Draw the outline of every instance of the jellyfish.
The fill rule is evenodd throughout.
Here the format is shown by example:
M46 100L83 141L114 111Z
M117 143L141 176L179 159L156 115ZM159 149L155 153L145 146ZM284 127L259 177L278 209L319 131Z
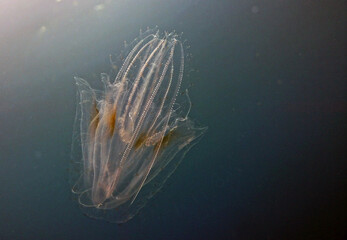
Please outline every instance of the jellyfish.
M76 172L72 190L76 195L79 203L85 214L92 217L105 219L112 222L123 223L131 219L145 206L146 202L156 194L175 170L190 148L196 144L206 131L207 127L199 126L188 117L191 107L191 102L187 90L181 90L184 70L184 48L176 33L166 33L162 34L156 30L141 34L139 38L135 39L113 82L107 74L101 74L103 91L92 89L88 82L81 78L75 77L78 96L74 135L79 151L79 158L73 162L73 168Z

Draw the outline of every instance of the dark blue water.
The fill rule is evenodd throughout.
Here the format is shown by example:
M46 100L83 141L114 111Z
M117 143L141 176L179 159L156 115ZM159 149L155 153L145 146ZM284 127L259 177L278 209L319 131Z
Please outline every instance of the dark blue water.
M1 1L0 6L0 239L341 239L345 238L346 204L345 180L346 170L346 62L345 1L267 1L245 0L218 1L200 0L156 1L36 1ZM157 26L162 30L182 32L187 47L185 79L192 83L190 94L193 104L191 117L209 128L207 134L189 153L165 186L133 220L121 225L91 219L82 214L70 191L69 173L71 138L76 105L74 76L84 77L93 85L98 85L101 72L112 73L108 54L118 55L124 48L124 41L132 42L141 29Z

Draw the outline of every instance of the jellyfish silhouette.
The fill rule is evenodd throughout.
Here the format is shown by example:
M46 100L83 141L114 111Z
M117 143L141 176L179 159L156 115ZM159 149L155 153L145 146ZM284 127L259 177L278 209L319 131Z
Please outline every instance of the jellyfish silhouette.
M152 196L159 191L168 178L175 170L189 149L197 143L208 127L197 126L188 116L191 108L188 92L181 89L184 70L184 49L176 33L167 33L161 34L156 30L148 30L131 44L132 48L124 59L115 79L111 82L108 75L102 73L101 77L104 87L102 91L95 90L83 79L75 77L78 93L78 98L74 134L76 141L73 147L79 149L72 166L76 171L73 175L75 181L72 190L77 196L78 201L85 214L91 217L105 219L112 222L123 223L134 217Z

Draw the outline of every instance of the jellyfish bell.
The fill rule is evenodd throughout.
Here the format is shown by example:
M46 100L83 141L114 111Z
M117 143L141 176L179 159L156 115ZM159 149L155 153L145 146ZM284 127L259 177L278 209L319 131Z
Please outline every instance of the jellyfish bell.
M85 80L75 77L78 93L78 101L75 122L76 129L74 135L77 140L80 158L73 163L79 174L73 187L73 192L77 194L79 203L86 214L92 217L106 219L110 221L121 223L125 222L132 218L163 185L177 167L188 150L198 142L207 128L198 126L188 117L191 105L187 90L183 97L179 94L182 86L184 67L184 53L182 44L175 33L166 33L162 35L152 30L143 34L132 44L132 48L123 61L115 80L111 82L107 75L102 73L103 91L95 91Z

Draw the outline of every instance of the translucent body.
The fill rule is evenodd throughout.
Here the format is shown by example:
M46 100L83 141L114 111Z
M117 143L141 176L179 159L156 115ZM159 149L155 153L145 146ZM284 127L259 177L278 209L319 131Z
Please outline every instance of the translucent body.
M194 145L207 128L195 127L193 122L188 118L190 103L188 95L181 102L177 101L183 77L184 63L183 45L176 39L176 34L167 34L162 38L157 34L146 34L133 44L133 48L125 59L119 71L115 80L111 83L107 75L101 75L105 90L101 93L92 89L86 81L80 78L75 78L79 93L79 101L76 119L78 123L79 140L81 147L82 160L75 163L78 169L79 177L72 190L79 195L79 202L89 215L106 219L117 222L125 222L133 217L160 188L175 169L186 152ZM189 106L184 113L185 106Z

